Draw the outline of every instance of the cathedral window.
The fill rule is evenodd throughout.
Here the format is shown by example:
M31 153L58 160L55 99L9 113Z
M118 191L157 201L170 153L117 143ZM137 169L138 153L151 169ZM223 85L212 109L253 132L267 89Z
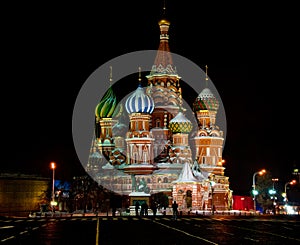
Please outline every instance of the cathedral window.
M143 155L143 160L144 162L148 162L148 153L145 149Z
M158 117L155 121L155 127L160 127L161 126L161 122L159 118Z
M138 161L137 162L138 157L138 153L136 152L134 152L133 155L133 163L137 163Z

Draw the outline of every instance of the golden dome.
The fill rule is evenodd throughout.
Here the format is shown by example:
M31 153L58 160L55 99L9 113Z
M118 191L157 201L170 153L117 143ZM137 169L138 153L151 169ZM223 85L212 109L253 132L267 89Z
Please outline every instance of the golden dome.
M162 19L157 23L160 25L170 25L170 22L166 19Z

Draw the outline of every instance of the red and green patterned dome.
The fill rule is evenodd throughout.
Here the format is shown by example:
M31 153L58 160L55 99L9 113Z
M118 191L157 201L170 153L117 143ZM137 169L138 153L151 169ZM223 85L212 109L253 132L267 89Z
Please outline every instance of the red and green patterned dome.
M171 119L168 126L170 130L171 130L173 134L176 133L186 133L186 134L190 133L193 127L193 126L190 120L186 118L182 112L181 111L177 114L176 118L175 116L172 120Z
M117 99L115 94L111 86L108 89L101 100L98 104L95 109L95 114L97 118L111 118L116 116L119 115L122 110L122 105L121 103L117 104Z
M202 110L204 110L217 111L219 107L219 102L210 90L209 88L206 88L202 90L202 91L198 96L194 102L193 105L193 110L196 112Z

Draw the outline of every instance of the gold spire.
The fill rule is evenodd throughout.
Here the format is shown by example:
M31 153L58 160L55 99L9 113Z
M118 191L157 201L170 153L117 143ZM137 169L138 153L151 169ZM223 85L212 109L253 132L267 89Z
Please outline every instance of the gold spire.
M206 86L207 88L208 75L208 67L209 66L205 65L206 71L206 77L205 78L206 82Z
M138 68L139 74L139 78L138 79L140 85L141 83L141 67Z
M112 66L110 66L110 79L109 80L111 84L113 80L112 77Z
M163 9L162 18L159 22L159 26L164 25L168 25L169 27L170 23L166 18L166 5L165 0L163 2Z

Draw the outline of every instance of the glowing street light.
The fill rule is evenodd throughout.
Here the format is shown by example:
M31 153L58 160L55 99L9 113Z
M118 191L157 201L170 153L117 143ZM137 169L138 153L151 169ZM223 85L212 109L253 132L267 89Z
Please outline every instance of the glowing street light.
M211 205L212 215L214 215L214 197L213 199L214 191L215 182L214 179L214 174L212 174L207 178L209 179L209 183L211 188Z
M286 191L282 194L285 194L281 196L285 197L285 201L286 205L288 201L287 194L287 185L291 185L296 184L296 180L291 180L293 181L290 181L286 183L285 182L284 191Z
M256 189L255 178L257 174L262 175L266 173L266 171L264 168L263 170L256 172L253 174L253 186L252 184L253 190L252 190L254 205L254 209L256 212L256 195L258 195L258 191Z
M219 161L217 165L220 166L221 166L225 163L225 159L221 159L223 160Z
M273 204L275 207L276 203L276 199L278 198L275 197L276 191L275 186L275 182L277 182L280 180L277 178L272 178L273 185L273 189L271 190L269 190L269 194L272 195L271 199L273 199Z
M57 203L55 200L55 195L54 190L55 184L54 186L55 180L55 172L56 164L55 162L51 162L50 166L53 171L52 184L52 201L50 203L52 207L52 212L54 208L55 205L56 207Z
M280 180L277 178L272 178L273 186L273 190L275 189L275 185L274 187L275 182L278 182Z

